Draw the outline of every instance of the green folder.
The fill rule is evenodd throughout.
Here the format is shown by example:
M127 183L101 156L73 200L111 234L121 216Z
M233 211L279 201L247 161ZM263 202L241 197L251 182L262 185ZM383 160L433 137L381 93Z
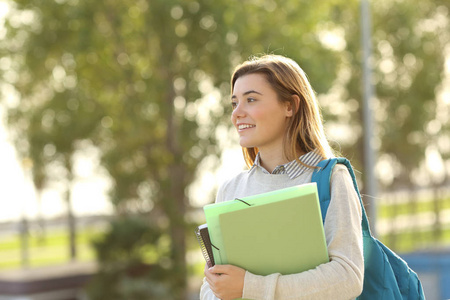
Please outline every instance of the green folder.
M205 206L204 210L213 249L213 254L216 264L230 264L238 266L258 275L266 275L274 273L291 274L306 271L329 261L325 237L323 228L316 184L310 183L270 192Z

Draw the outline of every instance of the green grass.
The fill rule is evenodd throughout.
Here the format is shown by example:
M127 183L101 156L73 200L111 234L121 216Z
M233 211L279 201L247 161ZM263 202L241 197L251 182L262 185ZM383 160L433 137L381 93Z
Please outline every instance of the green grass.
M31 233L28 237L28 262L29 267L33 267L58 264L70 261L69 244L69 237L67 232L63 230L48 230L44 236ZM12 235L0 238L0 270L19 268L21 267L21 243L20 236L16 235ZM91 240L101 234L101 230L91 228L87 229L81 229L77 234L77 261L91 261L95 260L95 255L94 250L91 245Z
M418 200L414 202L399 203L397 204L388 204L385 202L380 202L377 207L378 212L377 213L379 218L381 219L395 217L393 216L406 215L416 213L428 212L432 212L436 209L434 207L435 203L430 200ZM450 209L450 198L446 198L439 200L438 205L440 210Z
M406 253L411 252L416 250L425 249L435 246L450 245L450 228L444 229L438 232L433 230L429 228L429 229L418 231L413 231L405 232L397 234L389 234L380 236L380 240L386 245L397 252L402 253Z
M438 230L432 227L416 229L413 229L398 233L390 233L379 237L380 240L395 251L404 253L436 246L449 245L450 243L450 231L449 224L445 224ZM392 204L387 201L379 201L377 208L377 216L378 220L405 215L415 215L419 218L421 213L434 212L436 203L431 199L417 199L413 203L412 201ZM450 209L450 198L446 197L437 202L438 207L436 208L440 211Z

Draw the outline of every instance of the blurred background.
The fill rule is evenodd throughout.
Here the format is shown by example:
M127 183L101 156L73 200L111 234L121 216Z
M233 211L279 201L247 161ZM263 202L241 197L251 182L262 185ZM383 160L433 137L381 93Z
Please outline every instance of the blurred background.
M323 110L326 131L333 147L350 160L358 172L360 187L377 237L406 260L421 278L428 299L450 299L450 20L450 2L446 0L371 0L369 14L364 14L358 0L138 0L132 1L34 0L0 1L0 299L56 299L197 299L205 265L193 230L204 221L202 205L213 202L218 184L244 169L244 161L229 119L230 76L235 66L252 55L271 53L284 55L296 60L308 75ZM364 78L369 78L373 94L368 96L370 123L364 109ZM367 20L371 52L364 52L361 28ZM367 57L368 77L363 67L364 53ZM373 158L372 168L365 163L370 154ZM370 133L370 150L364 141Z

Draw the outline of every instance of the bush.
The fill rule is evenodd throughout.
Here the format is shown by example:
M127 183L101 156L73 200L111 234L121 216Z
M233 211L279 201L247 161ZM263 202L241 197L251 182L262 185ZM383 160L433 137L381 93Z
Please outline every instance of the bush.
M168 249L161 248L161 241L164 237L160 229L153 226L147 221L140 217L134 216L128 216L112 221L109 231L99 239L93 242L99 265L99 270L90 283L87 290L90 300L101 300L105 299L116 300L174 299L169 286L170 277L168 271L159 264L160 258L166 257ZM149 262L149 253L155 258L155 262Z

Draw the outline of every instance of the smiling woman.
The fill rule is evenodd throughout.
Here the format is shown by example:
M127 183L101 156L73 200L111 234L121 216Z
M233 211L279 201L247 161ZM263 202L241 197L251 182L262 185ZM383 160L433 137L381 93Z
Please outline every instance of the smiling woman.
M219 189L216 199L216 203L286 188L311 182L311 176L318 163L333 156L332 152L324 133L321 115L315 94L305 74L296 62L282 56L268 55L247 61L237 67L231 79L232 90L231 103L233 109L231 120L237 132L249 170L241 173L224 183ZM205 277L200 294L201 300L232 299L239 298L254 299L353 299L361 293L363 281L363 258L361 220L362 213L359 201L348 170L343 166L337 166L331 176L331 200L325 220L324 227L330 261L305 272L293 274L284 274L276 273L265 276L252 273L235 265L216 265L211 268L205 267Z

